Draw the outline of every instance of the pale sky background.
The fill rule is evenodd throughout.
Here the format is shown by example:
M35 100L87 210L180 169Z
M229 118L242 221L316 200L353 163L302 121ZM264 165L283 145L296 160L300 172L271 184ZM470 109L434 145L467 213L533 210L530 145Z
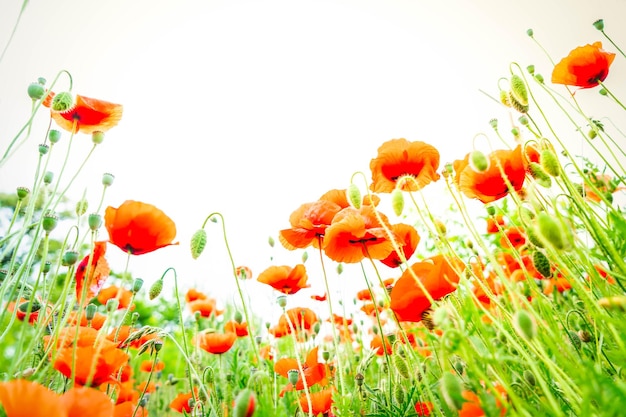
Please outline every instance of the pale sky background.
M27 119L31 107L25 88L40 76L51 81L62 68L73 74L75 93L125 105L121 124L111 129L68 195L78 200L85 189L93 210L99 198L101 173L113 172L116 181L107 193L105 205L119 206L127 198L157 205L177 223L180 245L131 259L130 270L149 285L168 267L175 266L184 289L194 286L216 296L230 294L234 286L219 226L209 223L209 245L200 260L191 260L188 241L210 212L222 211L236 264L248 264L256 275L272 264L296 264L302 255L267 245L268 237L289 226L289 214L303 203L313 201L331 188L346 188L354 171L369 173L369 163L383 142L399 137L431 143L441 151L442 163L460 159L471 150L472 137L481 131L491 136L488 120L498 118L507 133L508 111L479 92L479 88L497 96L497 79L509 76L509 64L515 60L523 68L532 63L549 83L552 66L540 48L525 34L528 27L556 62L577 46L601 40L607 50L615 50L591 24L603 17L608 35L626 48L625 0L532 0L521 2L494 0L463 1L275 0L262 1L32 0L28 4L13 40L0 66L0 152ZM49 114L44 110L38 116L32 135L0 173L0 191L11 192L18 186L31 186L38 144L42 141ZM14 0L0 0L0 48L4 47L23 2ZM316 252L311 252L307 263L313 290L302 294L323 293ZM90 136L79 134L71 151L71 163L77 166L91 146ZM337 280L331 262L327 263L335 286L357 281L356 288L365 287L357 265ZM607 83L623 88L626 63L618 54ZM113 269L123 270L121 251L111 245L108 256ZM591 107L603 100L595 91L580 91L577 96ZM261 284L247 283L248 291L260 299L272 298ZM56 151L59 158L70 134L66 132ZM67 81L62 76L55 91L67 90ZM62 181L63 185L75 171L70 169Z

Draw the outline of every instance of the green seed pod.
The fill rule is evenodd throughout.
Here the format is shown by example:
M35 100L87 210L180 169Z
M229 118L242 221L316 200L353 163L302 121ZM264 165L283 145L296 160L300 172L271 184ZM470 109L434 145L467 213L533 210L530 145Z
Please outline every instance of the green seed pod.
M27 92L30 98L35 101L40 99L44 96L45 92L45 88L42 84L34 82L36 83L30 83L27 89Z
M359 189L355 184L351 183L348 187L346 191L346 195L349 202L354 208L358 209L361 207L362 197Z
M441 386L441 391L444 399L447 405L452 409L456 410L460 410L463 406L464 401L462 394L462 386L460 380L453 374L445 371L440 382Z
M597 19L593 24L593 25L597 30L602 31L604 30L604 24L603 19Z
M50 171L48 171L44 174L43 179L44 184L48 185L52 182L54 177L54 173Z
M401 216L403 211L404 205L404 196L403 192L399 189L398 190L397 188L392 191L391 196L391 205L393 210L396 215L397 216Z
M535 73L535 66L531 64L532 65L528 65L527 68L528 73L532 75Z
M513 317L513 323L516 330L519 335L523 338L527 340L532 340L536 334L536 326L535 322L530 314L525 310L518 310Z
M117 310L119 305L119 300L114 298L110 298L112 299L107 300L106 304L106 308L105 306L107 312L110 313Z
M46 144L40 144L38 148L40 156L41 154L42 156L47 154L49 150L49 146Z
M144 280L140 278L135 278L133 282L132 288L132 292L135 294L139 292L143 286Z
M511 104L509 98L509 94L508 92L504 90L500 90L499 94L501 103L507 107L511 107Z
M514 73L511 77L510 82L511 95L514 97L517 102L523 106L527 107L529 103L528 100L528 91L524 80L519 76Z
M150 300L153 300L159 296L163 288L164 283L163 279L159 279L153 283L150 288L149 292L149 296Z
M488 170L490 166L490 162L486 155L482 151L475 150L470 153L469 160L469 165L472 170L478 173L484 172Z
M64 112L72 108L74 104L74 100L72 94L68 92L62 92L55 95L52 101L51 110L57 112Z
M89 226L92 231L96 231L101 227L103 220L101 215L97 213L93 213L88 216L88 224Z
M62 263L65 266L71 266L75 264L77 262L78 258L78 252L71 250L65 252L63 256Z
M42 226L45 232L48 233L55 229L58 224L59 220L59 217L55 214L51 212L46 212L43 216L42 222Z
M296 385L299 380L299 371L295 369L292 369L288 371L288 379L290 383L294 386Z
M104 140L105 135L104 132L98 131L94 131L92 134L92 143L96 144L101 144Z
M597 137L597 133L594 129L590 129L588 133L589 140L590 139L595 139Z
M535 74L534 76L535 80L541 84L545 83L544 82L544 77L540 74Z
M102 177L102 185L106 187L108 187L112 185L115 177L114 176L113 174L109 173L104 173Z
M207 238L207 234L204 229L200 229L194 233L191 239L191 245L190 243L191 250L191 254L193 259L197 259L201 254L206 246Z
M489 122L490 126L495 130L497 130L498 126L498 119L494 118L491 118Z
M48 134L48 138L52 144L54 144L58 142L61 138L62 135L60 131L59 130L51 129Z
M534 34L533 29L527 29L526 34L527 32L527 36L532 37L533 37Z
M551 176L558 177L561 171L560 164L556 155L551 149L544 149L540 155L540 163L545 172Z
M528 168L531 175L539 185L545 188L550 188L552 184L551 177L546 173L541 165L535 162L530 162Z
M22 200L28 196L30 192L29 188L25 187L18 187L17 190L17 194L18 200Z
M235 311L234 316L234 320L239 324L241 324L243 321L243 316L241 312L239 311Z

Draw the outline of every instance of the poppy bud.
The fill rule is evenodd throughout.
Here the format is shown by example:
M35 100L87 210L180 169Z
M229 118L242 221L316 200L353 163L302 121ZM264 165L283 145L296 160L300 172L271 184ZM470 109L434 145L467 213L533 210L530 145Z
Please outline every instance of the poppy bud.
M81 199L76 203L75 210L76 215L79 217L85 214L88 208L88 201L84 199Z
M602 31L604 30L604 24L603 19L597 19L593 24L593 25L597 30Z
M119 305L119 300L115 298L110 298L112 299L107 300L105 310L109 313L113 312L117 310Z
M463 406L464 401L462 394L462 386L460 380L453 373L445 372L442 377L441 384L441 389L443 397L447 405L451 408L455 410L460 410Z
M163 279L159 279L153 283L150 288L149 292L149 296L150 300L154 300L155 298L159 296L163 288Z
M598 93L603 96L607 96L608 94L608 90L604 89L606 88L602 88L598 90Z
M560 165L557 157L555 153L550 149L544 149L540 155L540 163L545 172L550 175L554 177L559 176L560 172Z
M338 264L337 265L336 270L338 275L342 275L341 274L343 271L343 265L344 264L340 263Z
M552 275L551 266L549 261L545 254L541 251L537 250L532 253L532 262L534 267L543 277L548 278Z
M97 144L95 145L101 144L104 140L105 135L104 132L98 131L94 131L92 134L92 143Z
M87 321L91 321L94 318L97 311L97 307L95 304L91 303L87 305L85 309L85 316Z
M532 65L528 65L527 68L528 73L532 75L533 74L535 73L535 66L531 64Z
M526 32L529 37L533 37L534 34L533 29L527 29L527 31Z
M535 74L534 76L535 80L541 84L545 83L544 82L544 77L540 74Z
M102 218L101 214L93 213L88 216L88 222L89 226L92 231L96 231L101 227L102 223Z
M534 375L531 371L527 370L526 369L523 373L523 377L526 382L531 386L535 386L536 384L536 379Z
M41 154L42 156L47 154L49 150L49 146L46 144L40 144L38 148L40 156Z
M530 314L525 310L518 310L513 317L513 321L514 327L518 334L523 338L529 341L533 339L536 333L536 325L534 320Z
M49 171L48 171L44 174L43 179L44 184L49 185L53 180L54 175L53 172Z
M518 100L516 96L514 96L512 91L510 91L509 94L509 100L510 106L519 112L524 114L528 112L529 108L528 104L524 104Z
M33 101L38 100L42 98L45 92L45 86L37 82L35 82L28 85L27 92L29 96Z
M391 196L391 205L393 210L396 215L397 216L401 216L404 206L404 196L401 190L397 188L396 188L392 191Z
M288 379L290 383L294 386L296 385L299 379L299 374L298 370L294 369L292 369L288 371Z
M484 172L488 170L490 165L490 161L483 152L476 150L471 152L469 158L469 165L471 169L475 172L480 173Z
M55 214L53 212L47 211L43 216L42 222L42 226L44 230L46 233L50 233L58 225L59 217Z
M326 350L322 352L322 356L323 360L327 362L330 358L330 352Z
M268 243L270 247L274 247L275 243L275 241L273 237L271 235L268 239Z
M143 286L144 280L140 278L136 278L133 282L132 288L132 292L135 294L139 292Z
M191 254L193 259L197 259L203 251L206 245L207 238L207 234L204 229L200 229L194 233L191 239Z
M241 312L240 311L236 311L234 314L234 320L239 324L241 324L243 320L243 317Z
M22 200L28 196L30 192L29 188L25 187L18 187L17 190L17 194L18 200Z
M51 129L48 134L48 138L52 144L54 144L58 142L61 138L61 133L59 130Z
M284 295L280 295L282 296L277 297L277 303L281 308L285 308L287 304L287 297Z
M401 384L397 384L395 385L394 394L394 398L398 405L399 404L403 404L405 399L405 394L404 389Z
M519 75L513 74L510 80L510 86L511 90L510 93L515 100L522 106L527 107L529 103L528 100L528 91L525 83L523 79Z
M538 184L545 188L549 188L552 184L550 176L546 173L541 165L535 162L530 162L528 168L530 174L535 180Z
M64 266L71 266L77 262L78 258L78 252L71 250L64 252L62 262Z
M55 95L52 101L51 110L58 112L64 112L70 109L74 104L74 100L72 94L68 92L62 92Z
M544 248L544 245L542 241L538 236L536 230L532 227L530 227L525 230L528 241L536 247L539 248Z
M108 173L104 173L102 177L102 185L106 187L110 186L113 184L114 178L115 178L113 174Z
M537 217L537 223L538 233L540 237L544 242L544 244L552 245L556 250L567 250L571 248L572 244L571 239L571 235L566 232L559 220L545 212L540 212Z
M235 399L235 404L233 412L233 417L250 417L255 413L256 400L255 395L253 391L249 389L243 389L239 393Z
M357 209L361 208L361 203L362 199L361 194L359 189L355 184L351 183L348 187L346 191L346 195L348 200L353 207Z
M410 376L408 365L407 361L399 354L394 354L396 355L392 355L393 363L394 366L399 375L403 377L404 379L408 379Z
M509 93L504 90L500 90L499 95L500 93L500 99L501 103L507 107L511 107L511 104L509 98Z
M527 116L523 115L519 117L518 120L523 126L528 126L529 122Z
M308 260L308 252L304 251L306 252L303 252L301 259L303 264Z

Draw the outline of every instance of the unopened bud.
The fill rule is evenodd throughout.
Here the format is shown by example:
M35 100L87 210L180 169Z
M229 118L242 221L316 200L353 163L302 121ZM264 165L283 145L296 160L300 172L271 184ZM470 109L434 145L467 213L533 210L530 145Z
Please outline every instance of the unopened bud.
M163 288L163 279L159 279L153 283L150 288L149 292L149 296L150 300L153 300L159 296Z
M535 386L536 384L536 379L534 375L531 371L527 370L526 369L523 373L523 377L526 382L531 386Z
M559 250L567 250L571 248L572 244L571 239L571 235L566 232L558 219L545 212L540 212L536 217L538 235L543 241L545 245L550 245Z
M102 177L102 181L101 181L103 186L108 187L112 185L114 181L115 178L113 174L109 173L104 173Z
M554 177L558 177L560 173L560 165L557 157L555 153L550 149L544 149L540 155L540 163L545 172L550 175Z
M531 64L532 65L528 65L527 68L528 73L532 75L535 73L535 66Z
M94 131L92 134L92 143L96 144L101 144L104 140L105 135L104 132L98 131Z
M404 206L404 195L403 193L400 189L396 188L392 191L391 196L391 205L393 210L396 215L397 216L401 216Z
M526 310L520 309L514 314L513 318L513 322L515 329L519 335L523 338L527 340L532 340L536 333L536 326L535 322L530 314Z
M302 254L302 255L301 259L303 264L308 260L308 252L304 251Z
M57 112L64 112L72 108L74 104L74 100L72 94L68 92L62 92L55 95L52 101L51 110Z
M88 216L88 224L89 226L92 231L96 231L101 227L103 220L101 215L97 213L93 213Z
M488 170L490 166L490 162L486 155L482 151L475 150L470 153L469 160L469 165L472 170L478 173L484 172Z
M530 162L528 166L528 170L531 175L539 185L546 188L550 188L552 184L551 178L546 172L541 165L535 162Z
M48 138L52 144L54 144L58 142L61 138L62 135L60 131L59 130L51 129L48 134Z
M551 266L549 260L543 252L539 250L535 250L532 254L532 262L534 267L543 277L548 278L552 276Z
M462 386L460 380L453 374L448 372L444 372L441 382L441 389L443 397L447 405L451 408L455 410L460 410L463 406L464 401L462 394Z
M256 403L256 398L254 392L251 390L246 388L239 392L235 400L234 404L233 417L252 417L255 411Z
M513 98L520 104L525 107L527 107L529 103L528 100L528 91L525 83L523 79L519 75L513 74L510 80L510 92Z
M239 324L241 324L243 321L243 316L241 312L240 311L236 311L234 314L234 320Z
M540 74L535 74L534 76L535 80L541 84L545 83L544 82L544 77Z
M287 304L287 297L283 295L277 297L277 303L281 308L285 308Z
M207 238L207 234L204 229L200 229L194 233L191 239L190 248L191 246L191 254L193 259L197 259L201 254L206 246Z
M338 263L336 269L338 275L341 275L343 271L343 265L342 263Z
M346 195L348 200L353 207L357 209L359 209L361 206L362 199L361 194L359 189L355 184L351 183L348 187L346 191Z
M527 31L526 32L529 37L533 37L534 34L533 29L527 29Z

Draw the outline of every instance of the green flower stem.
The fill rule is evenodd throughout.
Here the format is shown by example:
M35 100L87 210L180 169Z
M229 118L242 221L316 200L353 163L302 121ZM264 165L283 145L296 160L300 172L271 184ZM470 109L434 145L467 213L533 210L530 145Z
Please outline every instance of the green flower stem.
M299 374L303 382L303 388L309 409L308 414L309 417L313 417L311 395L310 397L310 392L304 371L303 365L300 356L296 349L295 356L294 354L298 367ZM297 342L296 330L288 314L286 312L284 307L283 309L283 314L285 317L291 331L291 335L294 341L294 347L297 346L298 340ZM300 403L298 400L298 405L304 414L304 411L300 405ZM295 383L294 386L295 389Z

